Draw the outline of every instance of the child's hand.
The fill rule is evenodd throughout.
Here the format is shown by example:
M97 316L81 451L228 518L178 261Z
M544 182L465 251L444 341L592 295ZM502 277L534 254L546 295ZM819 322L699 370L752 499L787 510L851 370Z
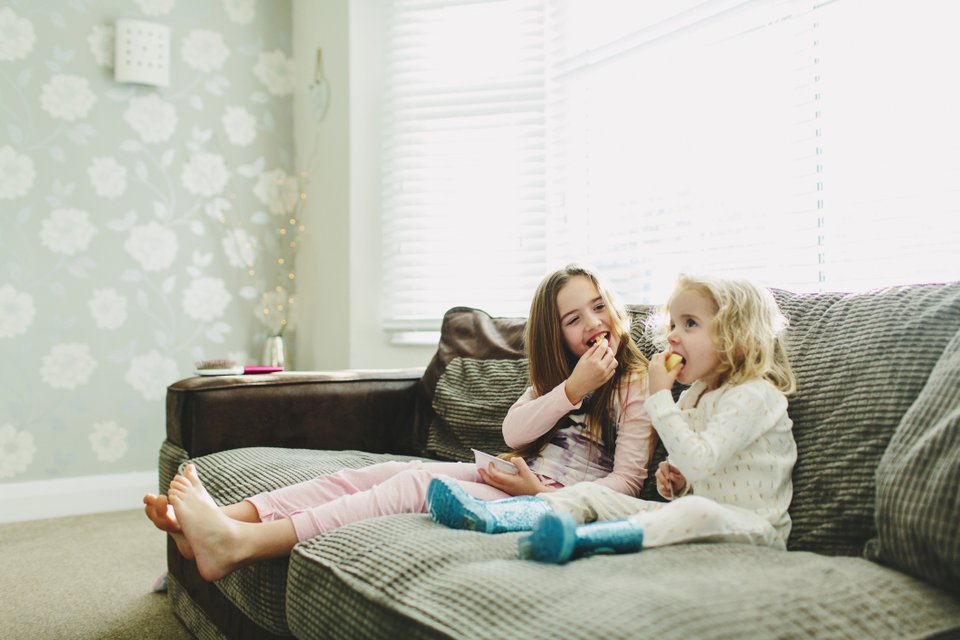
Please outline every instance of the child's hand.
M648 369L648 376L649 394L652 395L662 390L668 390L672 389L683 366L682 364L673 368L672 370L668 370L665 363L668 353L665 352L656 354L650 359Z
M517 456L507 459L519 470L517 475L502 472L496 469L491 462L487 468L479 468L478 470L485 483L513 496L522 495L532 495L552 490L544 485L539 479L529 468L523 458Z
M682 494L686 487L686 479L676 467L664 461L660 463L655 475L657 484L657 489L660 495L671 500Z
M584 396L598 388L611 379L615 373L618 364L607 340L601 340L588 349L580 358L570 376L565 383L565 392L572 405L580 402Z

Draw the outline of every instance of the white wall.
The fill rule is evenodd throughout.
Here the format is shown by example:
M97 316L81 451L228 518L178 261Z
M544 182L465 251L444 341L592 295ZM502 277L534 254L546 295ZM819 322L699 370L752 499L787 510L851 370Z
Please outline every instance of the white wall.
M301 166L310 154L315 130L321 146L311 179L306 220L308 231L300 256L298 302L301 306L294 359L297 369L376 368L426 366L436 347L391 346L380 326L381 260L379 209L379 104L377 93L384 66L379 48L383 12L388 0L293 0L293 50L297 65L297 93L295 101L295 141ZM331 86L331 103L326 116L319 126L313 122L306 88L312 80L317 47L322 47L326 78Z

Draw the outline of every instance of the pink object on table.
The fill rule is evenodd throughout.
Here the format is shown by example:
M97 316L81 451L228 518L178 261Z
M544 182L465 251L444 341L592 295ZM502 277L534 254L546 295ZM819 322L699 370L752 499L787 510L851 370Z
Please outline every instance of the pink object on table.
M243 371L244 374L256 374L269 373L280 372L284 371L284 367L270 366L244 366Z

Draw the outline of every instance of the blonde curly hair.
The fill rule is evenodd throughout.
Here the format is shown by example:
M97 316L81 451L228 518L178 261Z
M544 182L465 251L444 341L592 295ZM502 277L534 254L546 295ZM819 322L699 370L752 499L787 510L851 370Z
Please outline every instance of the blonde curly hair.
M698 292L712 302L716 312L709 324L708 330L717 349L720 362L719 383L737 384L754 379L766 379L787 396L796 391L796 379L789 361L784 340L784 331L788 324L770 291L745 280L733 280L681 275L669 299L673 300L679 293L690 290ZM665 346L670 324L660 321L660 343ZM662 316L662 321L669 317L669 300Z

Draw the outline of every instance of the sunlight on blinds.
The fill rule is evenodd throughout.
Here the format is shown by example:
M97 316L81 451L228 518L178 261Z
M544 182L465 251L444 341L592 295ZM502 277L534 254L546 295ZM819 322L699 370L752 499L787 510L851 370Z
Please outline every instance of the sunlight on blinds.
M824 6L817 17L817 54L823 62L820 86L824 148L824 288L835 290L860 290L873 287L960 278L960 85L957 80L957 62L960 58L960 40L956 36L960 4L923 0L909 4L881 3L870 4L870 29L862 29L863 6L855 2L838 2ZM849 40L852 32L858 33L854 47Z
M662 302L680 272L747 277L764 284L799 291L858 290L887 285L960 279L960 124L960 86L955 80L960 41L952 32L960 17L960 3L924 0L907 3L795 0L398 0L389 4L383 134L384 324L389 331L435 327L448 307L468 304L501 315L524 315L541 275L571 260L595 265L627 302Z
M596 265L628 300L660 302L669 292L679 272L751 277L770 285L797 286L816 278L816 201L811 189L814 151L811 90L804 77L812 77L810 48L802 45L812 37L802 2L762 3L751 11L739 11L741 3L701 3L690 11L672 16L667 25L654 24L611 42L586 41L581 45L564 47L567 26L597 19L593 14L576 11L583 3L563 2L571 14L553 16L560 35L553 65L561 71L552 79L558 99L550 114L562 119L562 125L551 127L550 162L549 256L554 263L577 259Z
M526 314L530 294L542 274L545 218L544 173L543 17L539 2L418 2L399 0L392 5L385 101L383 212L387 327L394 329L431 328L451 305L466 304L513 314Z

